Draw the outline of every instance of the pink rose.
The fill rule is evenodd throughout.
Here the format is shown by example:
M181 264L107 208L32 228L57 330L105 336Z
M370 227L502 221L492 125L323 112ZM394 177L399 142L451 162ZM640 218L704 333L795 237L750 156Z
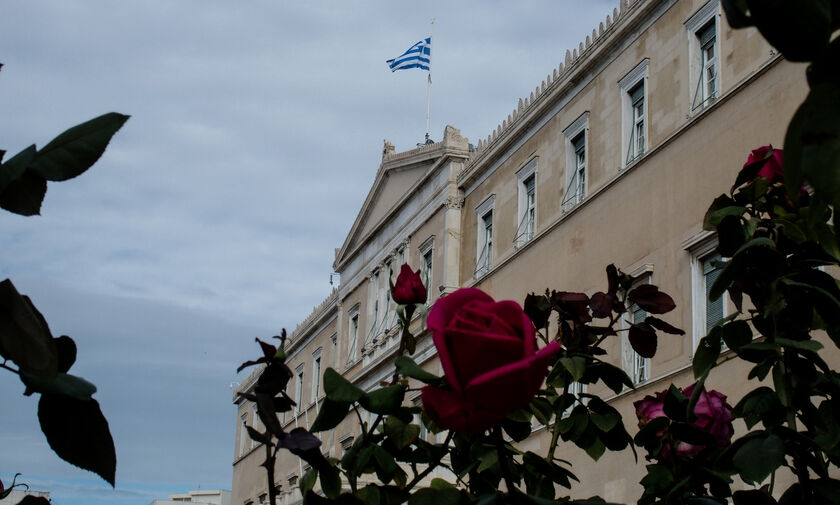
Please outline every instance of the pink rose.
M490 296L478 289L464 288L437 300L428 316L427 326L431 332L447 382L452 389L442 389L426 385L421 392L426 413L441 427L464 432L481 432L499 423L510 413L527 406L541 387L553 355L560 351L560 345L556 341L539 350L537 346L534 325L519 305L512 301L495 302Z
M764 162L757 175L768 179L771 183L783 180L783 167L782 163L783 157L783 150L779 149L774 149L769 145L754 149L749 156L747 161L744 166L746 166L763 160Z
M427 290L422 281L419 272L414 272L408 265L404 263L393 287L391 292L393 300L399 304L406 305L420 303L425 303L427 299Z
M710 391L703 388L694 409L696 420L691 424L713 435L716 447L724 447L728 445L734 432L732 421L732 408L726 401L726 396L715 390ZM667 416L664 412L664 399L667 392L663 391L653 396L648 396L634 403L640 428L653 419ZM692 458L707 447L702 445L695 445L684 442L679 442L675 451L676 455L683 458ZM660 456L664 461L670 461L672 457L670 444L665 443L662 448ZM690 397L694 391L695 383L681 390L686 397Z

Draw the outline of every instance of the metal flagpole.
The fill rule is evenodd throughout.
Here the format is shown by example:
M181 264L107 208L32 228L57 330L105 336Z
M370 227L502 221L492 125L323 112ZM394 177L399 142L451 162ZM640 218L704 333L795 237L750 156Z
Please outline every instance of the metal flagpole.
M427 86L427 98L426 119L425 144L431 143L429 136L430 126L430 96L432 80L431 78L432 58L432 46L434 38L434 18L432 18L431 23L429 52L430 50L429 59L429 68L427 76L428 85Z

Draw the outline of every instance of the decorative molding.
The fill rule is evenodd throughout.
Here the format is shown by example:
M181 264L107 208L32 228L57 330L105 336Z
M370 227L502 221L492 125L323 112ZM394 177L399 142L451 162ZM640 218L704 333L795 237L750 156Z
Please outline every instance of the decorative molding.
M446 204L447 209L456 210L463 208L464 203L465 199L461 196L451 196L451 195L446 198Z

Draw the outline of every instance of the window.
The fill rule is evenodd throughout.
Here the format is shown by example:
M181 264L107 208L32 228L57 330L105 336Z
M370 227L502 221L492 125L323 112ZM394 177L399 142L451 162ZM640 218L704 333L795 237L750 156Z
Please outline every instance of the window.
M296 389L295 393L296 411L298 414L301 410L302 396L303 383L304 369L304 364L300 364L297 368L295 373L296 377Z
M350 435L346 435L340 439L339 443L342 448L342 455L351 449L353 445L354 441L354 437Z
M648 59L646 58L635 67L624 77L618 82L622 93L622 134L623 144L626 148L626 156L623 164L627 166L644 154L646 147L646 81L648 69Z
M564 210L569 210L585 199L587 186L587 165L586 144L588 117L588 112L583 114L564 130L566 153L566 180L567 186L563 198L562 205Z
M537 159L533 158L523 167L517 173L519 192L518 205L519 209L518 214L518 225L516 235L514 239L514 244L518 247L523 245L533 238L535 231L536 205L536 171Z
M317 402L319 394L320 383L321 369L321 359L322 349L320 348L313 353L312 392L311 402Z
M585 385L576 381L569 384L568 392L578 398L576 401L566 408L561 415L561 417L565 417L569 415L577 404L585 399L579 397L579 395L585 393L586 389Z
M297 487L298 480L298 476L296 475L289 475L288 477L288 481L289 489L292 490Z
M247 413L243 413L241 416L241 430L240 434L239 455L243 455L246 451L247 447L247 442L250 438L247 431Z
M258 500L260 505L264 505L268 503L268 501L267 494L265 493L259 495Z
M691 91L691 111L699 110L713 103L719 92L719 52L717 30L718 0L710 0L686 21L685 25L689 35L690 67L690 81L693 85Z
M420 429L418 437L420 441L421 440L426 441L428 434L427 428L423 422L422 417L422 398L418 396L418 397L412 400L413 406L417 408L421 408L419 412L414 413L412 422L418 425Z
M259 424L258 407L256 403L252 405L252 427L257 430L259 430ZM252 439L251 442L251 448L255 448L258 444L256 440Z
M476 265L474 271L474 276L479 277L484 275L490 270L492 259L493 231L493 207L495 195L491 195L480 205L476 208L477 222L477 252Z
M421 275L422 281L427 290L427 294L426 305L429 305L431 301L432 288L433 259L434 239L434 235L432 235L423 242L418 248L418 250L422 256Z
M630 377L634 384L638 384L647 381L651 375L650 359L641 356L635 352L630 344L627 331L622 336L622 365L624 369ZM629 325L642 323L648 315L646 311L634 304L628 307L626 322L629 330ZM653 267L651 264L646 264L640 269L630 274L635 280L633 288L643 284L647 284L651 283L651 277L650 273Z
M691 254L692 298L692 337L693 349L697 349L700 339L707 335L710 330L727 315L727 297L725 293L715 300L709 300L709 294L712 286L722 270L723 264L722 257L716 252L717 242L715 235L705 234L705 236L689 249Z
M349 311L349 334L348 355L347 362L352 363L356 361L357 345L359 326L359 305L357 304L354 308Z
M380 315L380 273L378 269L371 276L369 280L368 290L369 324L368 334L364 343L366 345L372 342L377 337Z

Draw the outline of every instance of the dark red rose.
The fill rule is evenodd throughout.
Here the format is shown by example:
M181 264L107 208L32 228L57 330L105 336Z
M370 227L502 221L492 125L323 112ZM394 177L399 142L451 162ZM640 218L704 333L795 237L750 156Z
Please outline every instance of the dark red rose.
M771 183L783 180L783 167L782 163L783 157L783 150L779 149L775 149L768 145L753 150L744 166L746 166L763 160L764 162L757 175L768 179Z
M714 436L716 447L725 447L730 443L734 430L732 423L732 408L726 401L726 396L715 390L710 391L703 388L694 409L696 419L692 424ZM640 428L653 419L666 416L664 409L664 399L667 392L663 391L653 396L648 396L634 403ZM695 445L684 442L678 442L675 452L678 457L687 458L692 458L707 447L703 445ZM666 443L662 448L660 455L661 459L668 461L672 460L672 448ZM681 390L685 396L690 397L694 391L695 383Z
M427 326L432 333L449 389L426 386L421 392L426 413L441 427L457 431L477 433L498 424L510 413L527 406L541 387L554 354L560 351L560 344L554 342L538 350L534 325L519 305L512 301L495 302L490 296L478 289L464 288L438 299L428 315Z
M425 303L427 299L427 290L422 281L419 272L415 272L406 264L402 264L401 270L391 291L392 298L396 303L405 305L421 303Z

